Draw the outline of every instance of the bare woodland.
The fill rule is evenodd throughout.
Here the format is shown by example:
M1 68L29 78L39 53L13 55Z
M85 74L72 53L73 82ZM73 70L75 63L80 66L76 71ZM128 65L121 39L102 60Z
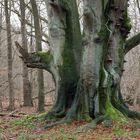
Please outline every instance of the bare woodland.
M12 69L12 76L13 88L14 102L19 101L20 105L24 105L23 98L24 98L23 94L25 89L28 90L28 87L24 88L23 82L24 76L25 75L23 70L24 66L24 64L22 64L22 60L19 57L19 53L16 48L14 44L14 40L15 41L26 43L25 46L27 46L28 51L34 53L36 49L35 44L35 28L33 21L34 14L31 8L31 5L27 4L25 7L25 21L23 16L23 19L22 17L22 13L19 12L20 8L20 1L11 1L9 5L9 10L11 19L10 23L11 27L11 34L7 34L11 36L12 42L11 46L12 50L12 64L13 62ZM121 84L121 88L125 100L132 105L135 105L140 104L139 98L140 77L139 79L140 68L139 57L140 59L139 52L139 44L138 46L128 53L125 57L126 62L124 68L124 70ZM0 44L1 44L0 51L0 58L1 62L0 69L0 89L1 101L5 100L6 98L7 102L9 97L8 94L8 89L9 85L7 77L8 72L7 67L8 69L7 54L7 40L6 33L7 29L6 26L6 22L4 8L4 2L5 1L1 0L0 4L1 6L1 11L0 16L1 20L0 27L1 25L0 33L1 31ZM41 32L42 40L41 40L44 51L47 51L49 48L47 35L46 34L48 21L47 23L47 14L45 8L45 2L41 1L37 3L39 14L39 19L41 23ZM140 12L138 5L136 1L130 1L129 14L131 18L132 24L133 24L130 35L131 36L139 32L139 23L140 17L138 13ZM27 78L28 77L31 90L30 88L31 95L33 100L37 100L38 98L38 89L37 70L33 69L26 68L28 72ZM54 90L54 84L50 74L46 72L44 72L44 76L47 77L44 82L45 86L44 89L44 93L47 93L49 91ZM53 100L54 101L54 93L50 91L49 95ZM19 25L21 21L25 23L25 28L23 24ZM23 40L21 36L22 36L26 36L25 41ZM79 10L80 8L80 1L79 3ZM22 34L22 32L26 32L23 35ZM2 104L4 104L3 101ZM81 15L82 17L82 12Z
M101 129L105 125L109 128L114 129L113 124L115 119L123 122L127 117L134 119L135 124L136 119L140 119L140 115L139 111L140 107L140 30L140 4L139 0L98 0L98 2L94 0L9 0L0 0L0 116L0 125L0 134L5 128L5 124L1 122L5 116L9 119L9 117L20 118L24 116L33 115L46 112L42 122L45 120L45 129L70 122L74 123L74 129L76 126L76 133L85 133L90 128L94 128L97 124L101 122ZM39 135L42 131L42 124L35 127L35 133L39 131ZM97 130L93 133L92 140L96 139L96 135L100 129L97 125ZM8 139L9 132L4 132L0 137ZM128 124L125 128L126 131L133 131ZM87 140L90 138L78 135L77 140L84 137ZM83 125L83 129L77 129L77 126ZM122 138L115 135L111 137L117 139ZM48 131L51 140L52 135ZM84 121L89 122L86 126ZM63 126L64 129L68 126ZM73 140L77 139L70 137Z
M91 98L98 95L93 95L92 90L93 89L95 94L98 87L98 79L95 83L95 87L91 87L90 78L89 79L85 76L89 65L97 65L95 72L91 72L97 79L100 74L96 70L100 69L100 62L101 56L97 56L95 52L96 61L100 61L93 64L89 59L93 57L89 51L93 51L101 52L97 50L85 50L81 54L82 50L75 46L83 45L85 48L91 45L86 37L89 35L92 39L92 35L89 30L95 26L91 22L100 22L93 19L88 10L90 2L78 0L67 3L59 1L55 3L54 1L43 1L28 0L24 1L20 0L1 0L0 3L0 75L0 110L2 111L6 109L12 111L19 107L25 106L30 107L34 106L36 108L36 112L45 112L45 105L51 105L55 103L58 96L62 99L63 92L74 92L71 98L66 97L66 102L72 100L71 102L66 104L66 108L58 102L61 107L52 113L54 116L57 114L66 116L69 106L72 106L76 98L78 88L82 92L78 84L80 83L82 86L88 93ZM120 85L123 99L128 106L140 106L140 45L139 45L131 50L125 55L124 62L124 67L121 71L121 76L122 74ZM121 38L129 39L140 32L140 3L136 0L129 1L128 16L122 14L122 16L126 16L128 23L130 16L131 23L131 27L125 27L120 29L127 33ZM109 74L113 76L114 84L119 79L117 74L112 67L118 60L118 53L113 56L110 52L114 50L110 46L110 51L108 52L108 56L113 58L108 58L111 64L105 64ZM63 47L64 44L69 46L70 42L70 35L74 36L73 39L74 53L70 54L71 60L67 63L65 59L63 60L62 56L67 54L63 54ZM50 62L50 69L46 68L48 67L39 61L43 60L39 57L36 57L36 54L42 55L43 58L45 53L50 55L48 59L52 59L50 53L53 52L54 62ZM96 113L98 112L95 107L97 107L96 98L95 101L89 101L89 114L91 114L94 107L94 113L89 117L96 117ZM66 6L68 4L73 6L74 12L77 14L70 13L71 18L72 16L71 27L67 22L67 15L69 11ZM113 16L116 14L109 12L112 19L110 22L105 24L107 30L113 30L114 26L111 22L116 22ZM74 35L74 33L67 30L65 26L68 26L75 30L76 34L83 32L85 36L84 41L82 40L80 35ZM114 1L113 6L109 2L104 4L107 10L107 4L117 12L119 8L114 6L115 4L120 6L117 1ZM94 46L103 41L97 36L93 37L95 42ZM56 22L56 25L60 23L61 29L56 30L52 24L54 24L54 18ZM68 65L72 64L67 71L63 68L61 73L61 64L64 65ZM76 73L75 79L70 76L68 82L66 77L73 73ZM63 36L69 34L67 45ZM104 84L106 80L101 84L104 88L108 88L108 85ZM84 65L81 71L76 72L81 66L79 65ZM124 22L123 17L119 17L120 22ZM120 23L116 23L115 28L121 26ZM99 28L97 23L95 33ZM102 3L93 3L98 6ZM82 8L87 5L87 10ZM98 13L93 13L99 18ZM78 77L80 77L80 82L77 82ZM66 81L65 83L60 81L59 79ZM56 48L51 47L52 43ZM120 61L117 65L122 65ZM44 68L49 71L48 72L42 69ZM67 90L63 89L66 85ZM123 12L124 12L124 9L119 9ZM105 76L107 75L103 68ZM81 82L83 77L84 81L83 83ZM86 53L89 53L88 58ZM80 55L83 54L83 59ZM50 32L51 37L48 36ZM114 36L110 34L113 39ZM57 46L62 47L58 49ZM103 13L100 14L104 17ZM89 90L85 89L90 87ZM127 4L127 1L123 2ZM78 20L74 18L80 18ZM88 81L84 79L86 77ZM76 86L72 83L76 83ZM72 27L77 26L78 28ZM46 60L47 62L51 60ZM85 100L86 107L87 104ZM125 6L121 8L125 8Z
M14 42L17 41L22 42L20 43L27 47L28 51L33 53L36 51L35 42L36 38L35 40L33 17L33 13L31 10L31 6L26 7L26 12L25 9L21 10L25 12L26 13L21 13L19 12L20 8L20 1L14 2L16 1L12 1L9 3L11 3L8 11L10 11L10 15L11 22L10 20L11 30L11 35L10 35L12 42L12 47L11 45L12 53L12 68L13 68L12 72L13 74L11 79L13 83L13 95L14 101L12 102L18 102L18 105L22 106L24 105L24 101L23 101L26 96L28 101L29 99L29 102L32 102L28 97L28 95L23 95L29 92L31 93L28 93L32 96L33 103L37 108L38 93L39 87L38 80L37 76L38 70L32 69L27 68L19 57L20 55L15 46ZM1 59L0 80L0 92L1 98L2 104L5 104L5 100L8 104L9 96L9 88L8 90L9 85L7 77L8 73L7 51L7 38L6 31L7 31L5 18L4 11L4 1L1 1L1 36L0 40L1 44L1 48L0 50L1 54L0 59ZM50 97L53 101L54 99L54 88L55 90L54 84L50 75L46 71L44 77L47 77L44 81L45 86L44 91L46 97L49 91L51 95ZM41 14L45 16L46 12L46 10L44 10L44 3L40 2L38 4L42 7L39 9L40 13L41 22L42 26L42 32L47 30L44 28L46 28L47 22L43 16L41 18ZM45 52L48 48L46 47L48 46L45 40L47 40L45 36L42 42ZM27 106L29 105L30 106L31 104L27 102ZM26 18L21 15L25 14ZM48 82L46 80L47 78ZM23 44L26 43L25 45ZM50 101L49 104L51 103ZM26 107L26 102L25 105Z

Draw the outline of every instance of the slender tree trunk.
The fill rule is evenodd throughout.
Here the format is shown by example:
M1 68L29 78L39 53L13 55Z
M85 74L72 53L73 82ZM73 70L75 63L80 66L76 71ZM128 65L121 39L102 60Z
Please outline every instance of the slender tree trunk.
M34 105L32 103L31 88L31 87L28 76L28 70L27 66L23 63L23 100L24 104L22 105L26 106L30 106ZM21 16L21 31L22 41L22 45L27 52L28 52L27 45L26 29L25 18L25 4L24 0L20 0L20 4Z
M42 51L42 46L41 42L42 38L41 31L41 27L39 21L40 23L39 18L39 13L37 7L36 1L35 0L31 0L32 10L33 10L34 22L35 30L36 46L36 50L38 51ZM40 112L43 112L44 110L44 79L43 70L38 70L38 80L37 78L38 82L38 109L36 109Z
M11 32L10 17L10 13L8 9L8 6L9 4L7 0L4 0L5 10L6 23L7 35L7 44L8 48L7 46L8 51L7 49L8 59L8 76L9 92L9 108L7 109L11 110L14 110L15 106L14 108L14 88L12 78L12 47Z
M29 50L30 53L35 52L35 46L33 44L33 29L31 26L30 36L30 40L29 47L30 45ZM34 78L33 73L34 75L34 70L32 69L30 69L30 73L29 78L30 76L30 82L32 94L33 97L34 95L33 90ZM31 24L33 27L33 17L31 13Z

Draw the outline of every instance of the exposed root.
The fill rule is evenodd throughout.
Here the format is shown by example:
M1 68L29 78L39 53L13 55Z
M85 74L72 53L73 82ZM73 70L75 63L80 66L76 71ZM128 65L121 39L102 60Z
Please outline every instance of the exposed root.
M67 119L65 120L71 120L71 121L75 119L77 119L77 114L75 108L74 110L72 106L69 111L67 113L65 118Z
M116 109L117 109L124 115L128 117L133 119L137 119L140 120L140 113L139 112L128 110L130 109L124 106L124 105L120 103L115 101L114 99L112 103L113 105Z
M106 119L106 116L100 116L96 118L88 124L87 123L87 128L91 129L96 128L96 125L102 122Z
M97 124L101 123L102 122L108 118L105 116L100 116L96 118L89 123L84 126L78 128L75 132L75 134L78 133L84 133L91 129L95 129Z
M122 105L120 105L120 109L123 114L124 112L126 116L133 119L136 119L140 120L140 113L135 111L129 110L129 108L127 108Z
M50 112L46 115L45 119L46 123L55 122L64 117L65 117L65 113L63 112L58 113Z
M55 116L59 118L60 118L64 117L66 113L65 109L64 109L59 112L55 113Z
M47 112L47 116L46 114L44 121L45 119L46 123L54 122L58 120L58 119L54 114L53 112L49 112L48 114Z
M132 110L127 109L127 111L128 115L127 113L128 117L129 117L133 119L137 119L140 120L140 113L135 111L130 111Z
M64 117L66 113L66 109L63 107L64 108L60 108L56 107L58 108L52 108L52 110L51 110L46 114L45 119L46 121L55 120L53 119L57 120L59 118L63 118Z
M44 129L51 128L58 125L62 124L69 123L72 121L64 118L63 120L58 121L51 124L47 124L44 128Z
M112 127L113 123L113 120L111 118L107 118L109 119L106 119L102 122L104 126L105 127L109 127L107 128Z

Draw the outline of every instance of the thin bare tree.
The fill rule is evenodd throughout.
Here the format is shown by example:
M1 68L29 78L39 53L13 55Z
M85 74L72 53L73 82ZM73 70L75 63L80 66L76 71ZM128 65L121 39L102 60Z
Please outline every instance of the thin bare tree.
M34 20L35 31L36 45L36 50L38 51L42 51L42 46L41 39L42 41L41 28L40 23L38 10L37 5L35 0L31 0L30 2L31 2L32 9ZM44 110L44 79L43 70L39 69L38 72L38 109L36 109L40 112L43 112Z
M31 87L28 76L28 70L27 66L23 63L23 98L24 104L22 105L27 106L32 106L32 102L31 91ZM26 28L25 15L25 9L26 11L25 7L25 3L24 0L20 0L20 4L21 16L21 31L22 41L22 45L26 51L28 51L27 44Z
M12 45L11 32L11 28L10 17L9 2L8 0L4 0L4 3L5 7L4 6L5 12L6 24L7 34L7 47L8 63L8 76L9 92L9 105L8 109L10 110L14 110L15 106L14 105L14 88L12 78L13 73L12 72Z

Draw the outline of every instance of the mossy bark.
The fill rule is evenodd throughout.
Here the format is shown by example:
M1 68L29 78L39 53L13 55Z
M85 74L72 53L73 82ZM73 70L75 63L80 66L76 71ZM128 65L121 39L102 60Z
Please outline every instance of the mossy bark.
M50 70L53 76L56 85L57 99L55 104L50 112L48 113L47 118L54 117L60 117L65 116L73 101L76 92L77 84L79 77L80 61L81 57L82 41L81 37L80 28L77 9L76 2L75 0L69 1L65 1L61 0L57 2L56 1L52 1L46 2L48 8L48 12L50 24L49 28L50 34L50 40L52 49L50 50L50 54L52 58L50 65Z

